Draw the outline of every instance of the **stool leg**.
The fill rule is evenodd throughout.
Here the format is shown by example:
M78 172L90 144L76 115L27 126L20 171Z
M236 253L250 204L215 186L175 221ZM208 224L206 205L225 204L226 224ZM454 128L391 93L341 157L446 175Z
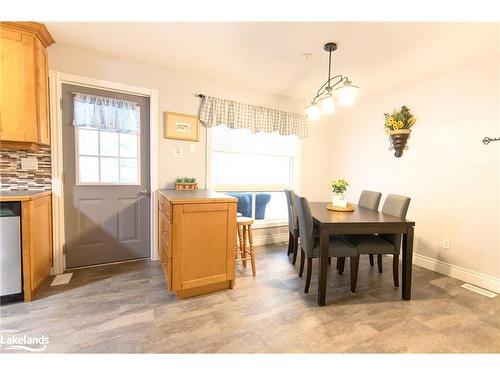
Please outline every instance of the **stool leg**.
M243 240L241 252L242 260L243 267L246 268L247 264L246 260L247 256L247 252L246 248L247 242L247 226L245 225L243 225Z
M248 234L250 251L250 255L252 270L253 277L257 276L256 275L255 258L253 244L252 230L251 225L248 225Z
M242 234L242 230L240 225L237 225L238 239L239 243L237 247L236 258L237 259L239 254L240 258L243 258L242 249L243 238Z

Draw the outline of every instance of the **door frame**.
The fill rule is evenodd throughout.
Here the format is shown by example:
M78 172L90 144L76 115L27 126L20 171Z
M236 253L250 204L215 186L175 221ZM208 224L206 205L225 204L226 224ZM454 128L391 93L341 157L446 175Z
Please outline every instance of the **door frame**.
M63 163L62 120L62 84L70 84L146 97L150 99L150 179L150 237L150 260L158 260L157 222L156 217L156 191L159 187L158 182L158 139L159 135L158 112L158 89L145 88L65 73L54 70L49 70L50 117L51 131L52 202L53 234L53 266L50 274L61 274L66 270L64 249L65 241L64 212Z

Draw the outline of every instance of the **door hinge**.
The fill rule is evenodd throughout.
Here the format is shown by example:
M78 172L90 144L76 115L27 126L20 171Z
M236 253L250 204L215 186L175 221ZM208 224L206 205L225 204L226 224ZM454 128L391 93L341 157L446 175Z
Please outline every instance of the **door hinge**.
M65 174L66 174L63 170L61 178L63 186L65 183Z
M63 98L60 98L60 108L62 111L63 107Z
M63 254L66 255L66 245L63 245L62 250L63 250Z

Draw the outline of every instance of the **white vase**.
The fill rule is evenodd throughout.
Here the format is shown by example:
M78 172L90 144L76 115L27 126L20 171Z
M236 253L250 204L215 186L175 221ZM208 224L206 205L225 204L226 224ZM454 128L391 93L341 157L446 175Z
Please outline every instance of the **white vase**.
M344 208L347 206L347 202L345 198L343 193L333 193L332 204L333 206L338 207Z

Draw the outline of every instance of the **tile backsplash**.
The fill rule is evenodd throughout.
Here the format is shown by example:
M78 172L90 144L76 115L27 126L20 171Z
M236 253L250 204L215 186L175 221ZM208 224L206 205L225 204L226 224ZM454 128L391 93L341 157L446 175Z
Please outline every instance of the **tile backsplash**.
M51 155L50 146L44 146L37 152L30 151L0 150L0 190L51 190ZM21 158L26 158L33 157L38 160L38 170L21 170Z

